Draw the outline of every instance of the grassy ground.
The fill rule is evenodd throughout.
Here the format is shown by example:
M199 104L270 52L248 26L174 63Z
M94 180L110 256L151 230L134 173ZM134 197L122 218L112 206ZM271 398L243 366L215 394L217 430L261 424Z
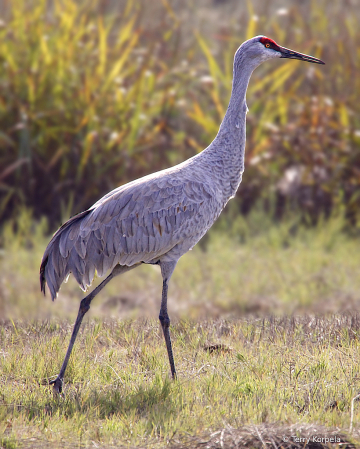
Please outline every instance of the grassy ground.
M43 384L56 375L63 359L71 330L69 322L4 322L1 331L2 356L1 361L0 437L3 447L104 447L122 445L126 447L178 447L192 439L188 447L197 447L201 439L223 429L241 428L251 423L261 429L264 424L271 427L275 440L302 434L291 427L294 423L306 430L306 424L313 426L312 436L325 437L328 432L319 425L338 429L332 435L345 440L350 426L351 401L359 392L359 315L329 319L302 318L223 320L197 322L179 321L172 329L179 380L174 383L168 379L169 368L161 331L156 320L92 321L84 327L76 346L65 377L65 397L54 397L50 387ZM356 429L360 416L360 409L355 402L354 424ZM253 447L263 447L259 440ZM352 438L360 437L357 431Z
M233 220L231 210L215 226L202 245L202 242L180 260L171 280L169 291L169 312L171 317L181 319L202 319L212 317L242 317L244 313L273 313L278 314L298 312L327 313L343 312L360 307L360 279L358 275L360 256L358 240L340 232L345 222L335 219L308 230L294 220L275 225L262 213L253 212L246 220L238 215ZM44 236L45 224L36 225L25 211L12 226L6 226L2 235L4 246L0 255L0 311L3 317L40 319L55 317L74 320L83 294L72 277L62 287L57 301L52 303L48 295L44 298L39 292L39 264L50 237ZM162 283L159 267L143 266L112 281L90 307L89 317L135 318L139 317L156 318L159 310Z
M350 436L352 398L359 393L359 341L360 317L350 312L359 306L359 242L340 231L344 222L334 219L309 230L294 221L275 225L255 213L246 220L239 218L231 220L231 212L221 220L203 245L197 247L179 262L170 286L169 313L173 319L172 334L179 379L175 382L170 381L166 350L157 319L161 284L160 274L153 267L145 266L112 281L94 302L81 331L65 376L65 397L55 397L45 382L57 375L65 353L82 293L71 279L63 288L55 304L40 295L38 281L38 265L49 237L44 237L45 223L35 225L25 211L16 223L3 228L4 247L0 257L0 306L3 319L0 334L0 441L3 447L165 447L201 447L220 448L262 447L266 442L273 447L304 447L293 438L331 438L359 441L360 407L354 401L353 431Z

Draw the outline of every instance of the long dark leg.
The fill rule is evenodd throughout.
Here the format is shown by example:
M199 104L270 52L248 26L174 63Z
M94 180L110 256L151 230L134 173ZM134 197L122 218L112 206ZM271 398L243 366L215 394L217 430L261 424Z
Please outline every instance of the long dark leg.
M165 263L161 265L163 280L163 285L161 306L160 311L159 318L162 328L164 336L168 354L172 377L174 379L176 379L176 372L173 354L171 341L169 328L170 326L170 319L168 315L167 308L167 303L168 283L172 273L175 267L176 263Z
M62 387L64 375L71 353L74 344L83 318L86 313L90 308L90 303L94 298L106 285L112 279L118 275L122 274L140 265L141 264L137 264L129 267L117 265L113 270L109 276L100 284L88 295L81 301L80 306L75 324L73 330L69 345L59 374L56 379L50 382L50 385L53 385L54 390L58 393L62 393Z

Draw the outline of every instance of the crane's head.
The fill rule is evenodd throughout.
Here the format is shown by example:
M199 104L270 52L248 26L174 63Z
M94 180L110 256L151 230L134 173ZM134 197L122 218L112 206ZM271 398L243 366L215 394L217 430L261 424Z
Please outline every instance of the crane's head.
M303 61L320 64L325 64L324 62L317 58L300 53L294 51L280 46L273 40L264 36L257 36L248 40L241 45L235 55L235 62L239 59L245 60L254 68L259 65L264 61L276 58L280 58L297 59Z

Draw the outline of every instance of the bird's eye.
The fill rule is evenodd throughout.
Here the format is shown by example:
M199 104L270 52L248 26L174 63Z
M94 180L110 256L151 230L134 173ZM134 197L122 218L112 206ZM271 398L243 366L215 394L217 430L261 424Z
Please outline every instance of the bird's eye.
M265 46L268 48L270 48L270 44L268 42Z

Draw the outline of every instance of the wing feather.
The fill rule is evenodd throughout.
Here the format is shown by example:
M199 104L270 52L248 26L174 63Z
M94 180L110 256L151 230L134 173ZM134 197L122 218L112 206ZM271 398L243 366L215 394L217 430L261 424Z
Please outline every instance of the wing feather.
M100 277L117 264L130 265L153 260L168 252L190 234L198 231L192 224L198 215L197 223L201 223L201 204L212 201L213 195L211 188L204 183L188 179L181 181L166 177L159 179L155 177L147 182L135 182L114 190L101 199L87 211L71 219L56 233L46 249L41 268L41 280L44 291L45 278L53 299L56 295L61 284L70 271L83 289L90 285L96 272Z

